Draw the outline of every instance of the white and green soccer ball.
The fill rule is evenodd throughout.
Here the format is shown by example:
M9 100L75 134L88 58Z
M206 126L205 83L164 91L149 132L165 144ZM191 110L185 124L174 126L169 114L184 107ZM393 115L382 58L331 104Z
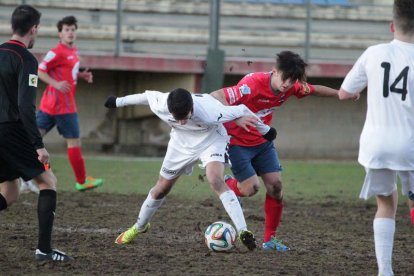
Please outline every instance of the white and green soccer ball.
M207 246L211 251L218 252L228 251L232 249L235 245L236 237L236 231L231 224L222 221L218 221L213 223L208 226L205 232L205 242Z

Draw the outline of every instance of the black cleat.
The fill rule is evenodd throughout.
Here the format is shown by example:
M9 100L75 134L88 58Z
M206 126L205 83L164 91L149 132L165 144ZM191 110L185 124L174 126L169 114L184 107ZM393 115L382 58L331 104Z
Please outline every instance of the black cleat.
M243 230L239 233L238 238L239 240L251 251L255 249L257 245L256 246L256 241L254 236L253 233L247 230Z
M49 253L44 253L38 249L36 249L35 258L38 261L48 261L46 260L55 261L62 261L64 262L71 261L75 260L73 258L67 255L64 252L54 249Z

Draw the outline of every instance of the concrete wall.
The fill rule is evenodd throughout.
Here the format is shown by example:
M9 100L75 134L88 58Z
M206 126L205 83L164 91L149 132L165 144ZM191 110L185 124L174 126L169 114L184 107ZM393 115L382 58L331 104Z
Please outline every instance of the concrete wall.
M97 150L144 156L163 156L169 137L169 127L151 114L147 108L131 107L114 110L107 110L103 104L108 95L124 95L149 89L168 91L177 87L182 87L194 91L199 76L188 74L147 73L112 71L95 71L94 76L94 84L90 85L80 82L77 96L77 100L81 124L81 132L84 150ZM299 100L293 97L274 112L274 124L279 133L276 141L276 145L282 158L353 158L357 155L359 135L365 118L366 102L364 93L359 102L341 102L337 99L316 97L312 96ZM45 139L46 147L53 151L65 151L65 144L63 138L58 135L57 131L53 130ZM308 82L339 88L342 79L324 78L311 78ZM237 82L242 76L226 76L224 85L230 85ZM39 90L39 100L44 87L42 84Z
M81 130L81 137L92 137L97 136L96 131L104 122L107 115L107 111L104 107L103 104L108 95L116 94L117 88L117 84L116 80L117 74L107 71L94 71L94 84L88 84L82 81L79 82L76 96L79 115L81 123L80 132ZM59 134L55 127L43 138L47 148L60 150L65 149L66 144L63 138ZM39 104L45 86L40 80L37 95L37 101ZM104 137L100 137L100 143ZM105 139L109 139L106 136Z
M280 155L289 157L312 158L351 158L357 155L359 137L365 117L366 97L365 93L358 103L350 101L343 102L332 98L323 98L311 96L300 100L292 98L275 112L273 125L277 128L279 134L276 141L276 145L279 150Z

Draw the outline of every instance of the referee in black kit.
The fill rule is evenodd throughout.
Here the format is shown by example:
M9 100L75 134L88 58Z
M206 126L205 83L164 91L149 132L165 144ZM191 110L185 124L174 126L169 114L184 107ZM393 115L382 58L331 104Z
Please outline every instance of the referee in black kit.
M67 255L51 247L51 236L56 206L56 185L57 179L49 167L49 154L45 148L40 134L37 128L35 116L35 104L38 79L37 75L38 65L36 58L26 49L32 48L36 40L41 13L29 5L20 5L13 12L11 22L13 32L12 39L0 45L0 174L0 211L5 209L19 198L19 192L18 181L20 177L26 181L32 179L36 181L40 190L37 209L39 225L38 245L35 255L35 260L68 261L73 259Z

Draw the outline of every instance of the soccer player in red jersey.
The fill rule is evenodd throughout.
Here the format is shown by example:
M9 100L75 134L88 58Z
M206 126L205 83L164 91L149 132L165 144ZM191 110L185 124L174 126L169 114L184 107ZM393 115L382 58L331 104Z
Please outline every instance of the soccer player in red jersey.
M38 72L39 78L47 84L40 103L40 107L37 116L37 123L42 136L56 126L59 132L67 141L67 154L76 178L76 189L82 191L95 188L103 184L103 179L97 179L86 175L86 171L85 164L81 149L79 122L75 98L77 82L78 78L82 79L91 84L93 80L93 74L87 70L79 72L80 64L77 47L74 44L76 39L77 21L74 16L67 16L60 20L57 25L60 41L54 48L49 51L40 64Z
M281 219L283 208L282 200L283 196L281 174L282 168L273 142L265 139L254 128L248 132L240 128L233 121L225 124L231 138L229 150L229 154L232 165L231 169L235 178L225 176L226 183L239 197L252 196L258 192L260 184L258 175L260 175L267 190L264 207L265 211L265 227L262 248L266 250L286 251L290 248L276 238L276 231ZM237 85L221 89L210 93L226 105L235 105L244 104L266 124L271 125L274 110L292 96L302 98L310 95L336 97L338 91L325 86L313 85L306 83L306 76L305 69L307 65L298 54L288 51L283 51L277 55L276 63L271 72L259 72L249 74L242 78Z

